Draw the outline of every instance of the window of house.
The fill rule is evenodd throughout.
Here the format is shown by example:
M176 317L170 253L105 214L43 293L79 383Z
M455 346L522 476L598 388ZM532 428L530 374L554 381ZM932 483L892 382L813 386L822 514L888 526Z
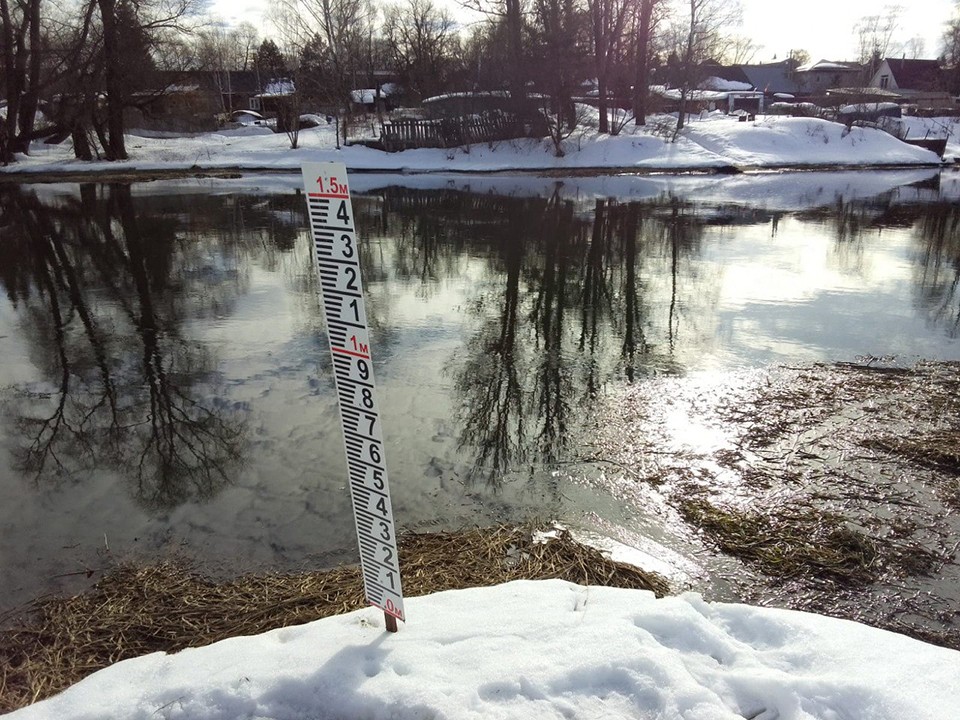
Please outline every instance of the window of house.
M884 89L888 88L889 84L889 80L890 76L885 74L880 77L880 89Z

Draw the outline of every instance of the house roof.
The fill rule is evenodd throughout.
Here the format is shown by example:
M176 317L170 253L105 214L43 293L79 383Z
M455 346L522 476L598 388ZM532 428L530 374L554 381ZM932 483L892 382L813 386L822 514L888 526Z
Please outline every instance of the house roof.
M687 98L692 101L707 102L713 101L715 102L728 100L731 96L741 98L759 98L763 96L763 92L750 90L725 90L723 91L696 89L688 91ZM663 86L651 86L651 91L667 99L676 101L681 99L681 90L676 88L668 89Z
M700 84L699 89L721 91L750 91L754 89L753 84L749 82L730 80L715 76L711 76L704 79Z
M941 79L942 75L939 61L935 60L895 58L884 58L890 69L898 88L903 89L934 91L942 89Z
M732 82L737 82L754 85L743 72L742 66L738 65L726 66L712 60L710 60L701 64L700 68L703 73L709 76Z
M799 92L800 88L793 74L792 65L786 61L774 63L741 66L741 70L751 84L758 90L774 93L783 93L794 94Z
M874 98L886 98L891 100L902 99L903 96L899 93L891 90L867 86L869 87L845 87L829 88L825 91L828 96L834 96L864 99L869 97Z
M832 61L822 59L799 67L795 70L800 73L809 72L825 71L840 72L859 72L861 69L859 65L851 63Z
M205 91L210 92L230 92L234 94L252 94L258 92L256 73L252 71L222 71L191 70L187 71L157 71L157 83L159 87L164 88L169 92Z

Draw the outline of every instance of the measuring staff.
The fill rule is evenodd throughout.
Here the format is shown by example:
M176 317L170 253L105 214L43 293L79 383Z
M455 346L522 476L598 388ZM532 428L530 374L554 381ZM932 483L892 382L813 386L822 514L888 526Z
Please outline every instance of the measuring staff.
M339 163L313 163L302 166L314 250L313 254L319 278L335 379L348 468L349 482L367 601L384 611L387 630L397 631L396 619L405 620L396 541L396 530L390 497L380 413L377 402L369 333L363 296L356 232L345 166Z

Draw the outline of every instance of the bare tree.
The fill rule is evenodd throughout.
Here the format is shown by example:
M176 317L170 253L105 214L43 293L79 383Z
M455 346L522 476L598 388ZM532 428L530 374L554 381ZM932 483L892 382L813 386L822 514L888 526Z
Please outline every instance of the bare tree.
M498 38L506 55L503 65L504 77L512 98L520 109L526 96L526 82L528 78L524 38L527 33L527 17L529 10L525 0L459 0L461 6L469 10L485 15L495 27L491 35Z
M28 151L40 97L41 67L42 55L40 51L41 29L41 0L15 0L11 8L10 0L0 0L0 48L2 52L3 77L0 81L7 103L7 113L0 131L0 162L7 164L14 159L14 153Z
M243 71L249 70L252 64L254 54L259 42L259 31L251 22L240 22L231 32L230 36L233 52L233 58L236 65L235 69Z
M902 7L898 5L885 5L882 14L864 16L856 25L854 29L857 42L857 54L858 60L863 67L863 84L865 85L873 76L885 57L889 54L893 37L899 23L899 18L902 13Z
M926 43L924 39L918 35L907 40L901 44L901 54L908 59L922 59L926 53Z
M637 8L635 39L635 68L633 102L634 123L639 126L646 124L647 102L649 94L650 76L650 64L653 46L652 40L658 24L663 15L666 2L662 0L640 0Z
M456 42L456 27L451 15L437 6L430 0L406 0L401 4L393 5L385 11L384 36L398 74L406 87L422 98L436 93L443 89Z
M301 5L316 24L325 42L326 51L330 63L335 89L342 103L346 103L360 64L361 47L369 19L370 8L361 0L302 0Z
M236 71L245 71L252 66L258 42L258 30L249 23L243 23L236 28L229 28L219 25L198 31L194 36L191 49L195 58L194 64L197 68L211 72L221 98L221 112L228 113L233 111L233 80L232 73Z
M74 26L66 31L70 39L65 48L65 59L60 63L64 70L59 80L59 122L73 133L76 156L88 158L90 153L89 129L93 131L106 160L118 160L127 158L124 136L124 109L134 106L146 106L164 92L164 88L151 86L151 75L160 46L169 42L182 28L182 21L199 8L199 0L86 0L79 7L81 14Z
M953 18L946 24L942 39L942 55L949 74L951 93L960 94L960 0L957 0Z
M610 132L608 112L609 90L611 77L616 62L623 48L624 38L624 30L632 8L632 4L624 0L587 0L592 32L594 68L597 81L599 116L599 132L604 133Z
M535 82L542 91L540 99L541 111L545 118L556 156L563 156L563 142L573 132L579 120L571 98L576 81L580 79L587 63L586 50L587 44L583 27L583 13L573 0L534 0L534 20L531 29Z
M689 14L686 21L680 54L680 97L676 130L677 135L685 124L688 99L698 80L698 68L702 62L718 52L721 46L723 31L738 19L741 11L738 3L731 0L689 0Z
M807 64L811 62L811 56L809 52L804 49L790 49L787 60L791 63L794 69Z
M739 65L751 63L763 46L756 43L750 38L740 35L727 36L723 54L718 59L728 65Z

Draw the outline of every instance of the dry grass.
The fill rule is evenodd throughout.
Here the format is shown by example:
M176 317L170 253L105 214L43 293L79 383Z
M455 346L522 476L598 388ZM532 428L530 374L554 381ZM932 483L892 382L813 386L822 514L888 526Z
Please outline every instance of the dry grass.
M953 474L960 474L960 430L942 430L926 434L907 437L888 436L865 442L867 446L874 447L906 458L911 461L930 468Z
M684 500L680 509L685 519L702 529L721 550L756 566L769 577L784 580L805 576L828 578L846 583L870 583L879 577L878 550L869 538L845 526L841 517L802 507L781 507L768 514L721 508L701 498Z
M21 626L0 632L0 712L14 710L60 691L91 673L117 661L157 651L171 652L208 644L233 636L254 634L354 610L365 606L359 567L351 566L326 571L288 575L250 575L219 584L202 578L181 563L165 562L151 566L118 566L88 592L69 598L46 598L34 603ZM669 590L663 578L611 561L595 549L577 543L564 531L548 543L538 544L532 540L532 528L500 528L401 537L400 552L405 596L414 596L445 590L496 584L513 580L559 578L586 585L603 585L652 590L660 597Z

